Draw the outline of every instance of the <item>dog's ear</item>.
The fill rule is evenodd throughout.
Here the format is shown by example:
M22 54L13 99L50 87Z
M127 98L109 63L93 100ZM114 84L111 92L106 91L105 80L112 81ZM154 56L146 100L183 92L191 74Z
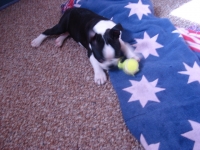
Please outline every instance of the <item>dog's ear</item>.
M110 31L110 35L112 39L118 39L120 35L120 30L116 30L112 29Z
M122 31L123 29L122 25L119 23L115 25L112 29L118 30Z
M121 25L122 24L118 24L116 25L110 30L110 34L111 38L116 39L118 39L121 33L121 32L123 29Z
M88 41L89 39L89 43L95 40L95 37L96 33L92 30L90 30L88 34L88 39L89 37Z
M98 43L102 43L103 42L102 35L100 34L98 34L93 31L92 30L89 34L89 43L97 44Z

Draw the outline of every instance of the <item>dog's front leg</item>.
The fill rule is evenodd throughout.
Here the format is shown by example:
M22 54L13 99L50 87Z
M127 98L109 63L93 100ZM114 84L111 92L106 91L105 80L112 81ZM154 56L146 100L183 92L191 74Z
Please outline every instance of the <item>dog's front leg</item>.
M99 63L96 59L93 54L90 56L90 61L94 70L94 79L95 83L97 83L99 85L104 84L106 81L107 80L106 75L104 71L99 64Z
M120 39L121 48L125 55L128 59L131 58L133 58L137 60L138 61L140 61L141 57L140 58L139 54L135 53L133 47L127 43L126 43Z

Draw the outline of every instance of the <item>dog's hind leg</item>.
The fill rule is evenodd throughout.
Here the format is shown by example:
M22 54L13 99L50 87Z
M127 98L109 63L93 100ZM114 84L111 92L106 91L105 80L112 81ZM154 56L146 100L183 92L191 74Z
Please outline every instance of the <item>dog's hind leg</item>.
M65 33L61 35L56 39L56 43L55 46L57 47L61 47L64 41L69 35L69 33L65 32L67 33Z
M63 26L59 24L58 24L53 27L44 31L42 34L49 36L54 35L58 35L62 34L66 32L65 29L64 27L63 29Z
M44 40L49 36L54 35L59 35L63 33L65 33L65 29L59 24L58 24L53 27L54 28L48 29L46 30L31 42L32 47L39 47Z
M48 36L43 34L41 34L31 42L31 46L34 47L39 47L41 44Z

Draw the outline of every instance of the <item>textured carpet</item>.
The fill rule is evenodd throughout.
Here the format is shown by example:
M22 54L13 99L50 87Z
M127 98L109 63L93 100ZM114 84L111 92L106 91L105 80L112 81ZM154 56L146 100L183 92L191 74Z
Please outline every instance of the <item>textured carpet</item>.
M138 150L143 149L142 147L129 132L124 123L116 94L109 81L105 85L101 86L96 85L93 80L93 70L86 55L86 51L71 39L67 40L64 44L62 48L54 48L55 37L48 39L37 49L31 47L30 42L44 30L57 23L61 15L59 5L66 1L62 0L53 1L55 0L20 0L19 2L6 8L0 12L0 113L0 149L6 150L11 149L76 149L93 149L110 150L114 149L125 150ZM190 25L190 22L186 22L182 20L179 21L175 18L168 16L170 10L189 0L170 1L166 0L162 1L157 0L153 0L156 15L162 17L169 17L176 24L182 27Z
M152 0L152 2L154 6L155 11L155 15L162 18L169 18L174 25L178 27L183 27L187 28L191 26L195 26L199 27L200 25L196 23L192 22L188 20L186 20L182 18L180 18L170 15L170 12L175 9L178 8L178 7L183 5L183 4L188 2L192 0L176 0L178 1L170 0L160 0L162 1L156 0ZM197 13L196 15L198 15Z

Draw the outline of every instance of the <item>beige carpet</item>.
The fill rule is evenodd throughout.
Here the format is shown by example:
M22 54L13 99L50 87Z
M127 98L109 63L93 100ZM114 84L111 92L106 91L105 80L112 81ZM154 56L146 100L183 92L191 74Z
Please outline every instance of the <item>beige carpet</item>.
M129 132L124 123L116 94L109 81L104 86L97 86L93 81L93 71L87 58L86 51L71 39L67 40L62 48L54 48L54 42L55 38L48 39L41 47L35 49L30 46L30 42L45 29L57 23L61 15L59 5L66 1L62 0L20 0L19 2L1 11L0 12L0 107L0 149L4 150L11 149L30 149L34 150L38 149L89 150L138 150L143 149L142 147ZM176 1L172 0L163 0L162 2L158 0L153 0L156 15L162 17L168 17L169 11L189 0L180 0ZM177 23L172 16L173 22L183 27L191 24L180 19Z
M199 27L200 25L196 23L189 20L186 20L182 18L180 18L170 15L170 12L186 3L192 1L190 0L175 0L177 1L171 0L152 0L153 6L154 4L155 15L162 18L169 18L174 25L178 27L184 27L186 28L191 26L195 26ZM196 14L194 15L198 15L200 14ZM188 9L187 11L189 11Z

